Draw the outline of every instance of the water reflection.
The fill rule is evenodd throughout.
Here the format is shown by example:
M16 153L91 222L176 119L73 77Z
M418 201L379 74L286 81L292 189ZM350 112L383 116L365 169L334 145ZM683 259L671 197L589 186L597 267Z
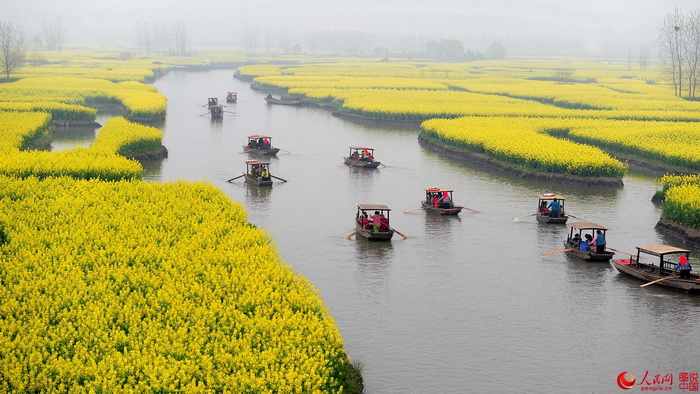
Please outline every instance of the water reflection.
M270 210L270 197L273 187L264 187L246 183L241 186L246 188L245 195L245 204L248 210L253 210L258 213ZM264 217L265 215L260 215Z
M224 122L223 123L223 118L219 118L211 117L210 120L210 131L213 131L220 132L223 130L223 126Z
M144 169L143 178L144 180L153 181L162 181L163 163L164 160L139 160L140 163Z
M97 134L97 127L93 126L72 126L68 127L60 126L52 126L51 129L52 140L50 150L55 152L70 149L77 146L88 147L93 143Z
M438 239L444 239L451 242L452 237L453 227L459 224L462 219L459 215L439 215L423 212L425 219L425 231L426 235L434 237Z

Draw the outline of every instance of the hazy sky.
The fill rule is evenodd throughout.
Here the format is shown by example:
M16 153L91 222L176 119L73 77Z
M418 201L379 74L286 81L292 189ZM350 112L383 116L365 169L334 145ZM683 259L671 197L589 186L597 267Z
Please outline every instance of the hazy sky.
M379 35L421 35L431 39L444 38L464 40L468 37L550 37L599 41L610 40L634 43L655 39L658 26L666 14L678 6L685 14L700 8L700 3L695 0L425 0L257 0L247 1L233 0L199 1L171 0L36 0L29 2L14 0L0 0L7 4L0 6L0 20L13 20L26 36L40 35L42 22L59 17L65 28L68 42L79 42L122 39L124 45L135 41L135 22L185 23L193 45L240 45L244 29L255 29L259 32L282 31L292 39L297 35L312 31L346 30L361 31Z

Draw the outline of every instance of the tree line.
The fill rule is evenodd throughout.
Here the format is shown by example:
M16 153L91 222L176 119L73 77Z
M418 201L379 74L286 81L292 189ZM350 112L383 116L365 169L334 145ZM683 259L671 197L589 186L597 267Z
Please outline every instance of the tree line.
M677 7L672 13L667 14L660 26L658 40L659 56L662 66L671 79L676 96L691 99L696 99L696 92L700 70L700 11L693 11L685 16Z

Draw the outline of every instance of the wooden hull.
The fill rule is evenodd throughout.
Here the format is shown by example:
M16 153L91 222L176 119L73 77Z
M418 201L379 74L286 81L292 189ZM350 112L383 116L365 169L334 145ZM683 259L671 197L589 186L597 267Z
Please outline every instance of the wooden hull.
M579 258L586 261L593 262L609 262L615 254L612 252L597 253L594 251L583 251L576 249L566 252L571 255ZM566 241L564 241L565 248L570 249L574 248L574 246Z
M659 275L659 267L645 264L635 264L634 260L612 260L611 263L619 272L636 278L646 282L649 282L667 277L667 275ZM684 279L676 278L660 281L655 284L661 286L689 293L690 294L700 295L700 279L697 274L691 273L690 279Z
M264 149L250 149L244 146L244 153L258 154L261 155L275 155L279 152L280 148Z
M369 230L364 228L358 223L356 223L356 227L357 235L371 241L388 241L393 237L394 231L390 229L375 232L370 228Z
M463 207L459 206L454 206L451 208L434 208L433 204L425 201L421 201L422 207L426 208L425 210L431 213L441 215L458 215L461 211Z
M252 184L259 186L272 186L273 182L271 179L267 180L259 180L252 176L246 174L245 179L246 182Z
M369 161L357 160L348 157L344 157L344 160L345 164L357 167L364 168L377 168L380 164L381 163L377 161L367 162Z
M565 215L561 217L551 217L546 214L542 214L538 213L536 216L539 221L544 223L553 224L562 224L566 223L569 217Z
M237 101L237 99L229 98L228 99L227 97L226 102L231 103L236 103Z
M270 98L266 97L265 99L269 104L288 105L294 106L302 104L302 100L292 99L282 99Z

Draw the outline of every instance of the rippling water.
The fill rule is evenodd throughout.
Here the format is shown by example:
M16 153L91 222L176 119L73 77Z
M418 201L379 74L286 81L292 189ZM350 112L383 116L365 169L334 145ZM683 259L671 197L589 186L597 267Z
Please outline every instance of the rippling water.
M542 256L541 252L561 249L567 227L541 224L531 217L515 221L511 218L535 211L538 193L555 192L567 196L567 212L610 228L607 244L616 249L632 251L638 243L683 244L653 230L661 210L649 200L656 189L654 178L640 173L627 176L624 188L608 189L548 184L509 178L444 157L417 144L418 127L354 122L338 119L323 109L270 106L264 101L265 92L251 91L247 84L232 78L232 71L174 72L154 83L168 98L168 119L162 126L169 158L147 165L149 181L206 179L246 206L252 223L269 230L283 259L314 285L336 321L352 359L362 361L367 393L513 392L580 393L617 392L616 377L628 370L640 380L646 370L653 374L700 372L698 351L700 299L652 286L640 289L641 282L619 275L609 264L588 263L560 254ZM266 190L227 180L244 172L247 155L241 153L247 135L257 133L273 135L273 144L285 150L272 159L271 174L290 180ZM390 205L392 226L410 238L405 240L396 235L390 243L369 243L361 239L345 240L354 229L353 221L357 203L376 203ZM426 186L453 187L455 202L482 212L463 211L459 217L439 217L422 212L402 213L419 206ZM342 160L351 144L375 147L377 159L388 165L372 171L347 168ZM218 122L202 115L207 97L224 97L228 90L238 91L239 103L228 105L225 118Z

